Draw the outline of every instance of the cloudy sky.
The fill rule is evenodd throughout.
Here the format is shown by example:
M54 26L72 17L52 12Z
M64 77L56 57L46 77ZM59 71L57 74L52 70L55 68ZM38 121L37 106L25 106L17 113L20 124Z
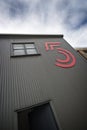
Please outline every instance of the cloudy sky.
M0 33L9 33L36 34L63 34L65 39L74 47L87 47L87 0L0 0Z

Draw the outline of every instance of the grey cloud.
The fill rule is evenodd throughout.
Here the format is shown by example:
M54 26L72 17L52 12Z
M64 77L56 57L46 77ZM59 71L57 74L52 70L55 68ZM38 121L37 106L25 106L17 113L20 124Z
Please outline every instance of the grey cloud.
M87 24L87 0L82 1L80 0L72 0L74 1L66 0L60 0L62 1L58 2L57 7L58 5L57 10L61 13L63 20L64 24L71 29L78 29L86 24Z
M45 24L49 22L49 18L50 20L54 19L56 21L61 21L67 28L72 29L78 29L82 26L87 23L87 1L85 0L82 4L81 0L72 0L74 1L66 0L46 0L48 1L42 0L24 0L26 1L22 0L6 0L8 1L3 0L3 1L1 0L4 6L3 6L6 11L7 15L9 15L9 17L13 18L17 17L18 18L23 17L27 17L25 18L30 17L30 19L32 15L37 15L35 16L39 17L40 22L44 23Z
M12 0L8 0L4 1L6 0L1 0L0 3L0 5L4 8L1 8L1 12L2 11L9 17L14 18L20 16L18 17L25 15L28 9L29 9L29 5L26 5L28 4L24 2L19 0L14 0L16 1Z
M86 39L87 31L86 32L87 24L87 1L85 0L84 1L84 2L80 0L72 0L74 1L66 0L24 0L0 0L0 32L3 33L39 33L44 34L48 33L53 34L63 33L65 36L66 40L68 40L71 44L73 46L78 46L77 42L79 42L79 46L83 46L83 44L84 42L84 46L87 46L87 37ZM81 34L84 32L84 35ZM77 37L78 35L79 39ZM83 42L82 41L83 38Z

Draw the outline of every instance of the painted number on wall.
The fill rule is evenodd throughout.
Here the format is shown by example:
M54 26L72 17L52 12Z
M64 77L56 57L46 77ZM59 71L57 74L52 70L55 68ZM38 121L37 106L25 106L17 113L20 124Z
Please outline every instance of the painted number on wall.
M45 46L46 51L50 50L52 50L50 51L55 50L59 53L63 54L65 57L65 59L61 59L57 57L55 64L57 66L64 68L69 68L73 67L76 63L76 59L74 55L68 50L61 48L60 49L60 45L63 43L57 42L47 42L46 41Z

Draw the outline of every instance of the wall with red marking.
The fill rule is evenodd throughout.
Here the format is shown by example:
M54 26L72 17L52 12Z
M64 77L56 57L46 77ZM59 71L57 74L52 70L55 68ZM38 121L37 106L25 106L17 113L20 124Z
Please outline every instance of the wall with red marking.
M0 130L18 130L18 122L17 111L15 110L25 110L33 106L50 100L53 107L53 112L56 118L56 121L60 129L65 130L87 130L87 61L78 54L67 42L63 37L62 35L11 35L7 35L3 34L5 35L0 35ZM11 57L11 44L14 43L32 43L30 42L34 42L37 50L40 55L25 56L17 57Z

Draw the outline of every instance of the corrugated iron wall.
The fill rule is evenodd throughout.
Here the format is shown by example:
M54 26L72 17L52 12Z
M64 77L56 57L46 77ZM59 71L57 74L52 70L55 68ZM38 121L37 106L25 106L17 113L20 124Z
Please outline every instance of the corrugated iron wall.
M57 118L58 118L61 128L65 130L86 130L87 128L87 123L86 125L87 117L87 95L87 72L87 64L67 42L62 38L53 38L55 37L49 38L49 36L45 38L38 35L38 36L30 38L24 36L24 38L20 36L13 36L9 38L9 36L3 39L2 37L0 40L0 130L17 130L17 113L14 111L23 108L49 100L52 100L53 105L55 109ZM46 51L45 48L45 42L48 42L57 42L55 41L62 42L61 47L69 50L75 55L76 59L76 65L72 68L67 68L69 69L62 68L55 66L55 60L58 55L56 51ZM10 45L14 42L35 42L35 43L41 54L40 56L17 57L10 57ZM60 53L59 56L61 56Z

